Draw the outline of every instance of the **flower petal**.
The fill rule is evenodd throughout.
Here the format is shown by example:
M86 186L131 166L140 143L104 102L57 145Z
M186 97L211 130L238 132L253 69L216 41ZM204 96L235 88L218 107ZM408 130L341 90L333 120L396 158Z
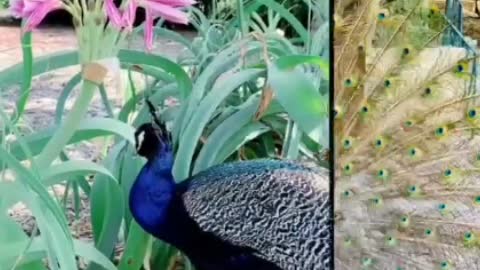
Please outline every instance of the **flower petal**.
M171 22L183 24L188 24L188 15L180 10L176 8L171 7L155 1L145 1L146 9L150 9L154 11L155 15L158 15L162 17L166 20Z
M137 5L136 1L134 0L129 0L129 1L125 10L122 16L123 25L130 31L133 29L133 25L135 20Z
M106 0L105 3L106 13L112 24L114 26L118 28L120 28L123 26L123 22L120 12L113 1L114 0Z
M10 0L9 3L9 10L10 14L16 18L22 18L23 14L23 11L25 7L25 2L22 0Z
M37 6L35 8L31 14L29 14L25 24L24 32L29 32L39 25L40 23L45 17L48 13L54 10L59 9L62 7L62 3L58 0L46 0L41 3Z
M144 38L145 44L147 51L151 51L153 47L153 34L154 36L153 29L153 25L154 23L153 19L153 15L149 9L148 8L144 11L146 12L146 17L144 33Z
M172 7L186 7L191 6L197 3L196 1L192 0L151 0L151 1L166 5Z
M27 17L34 12L36 8L42 4L44 2L49 0L42 0L44 1L39 0L35 1L36 0L24 0L24 5L22 13L23 13L22 17Z

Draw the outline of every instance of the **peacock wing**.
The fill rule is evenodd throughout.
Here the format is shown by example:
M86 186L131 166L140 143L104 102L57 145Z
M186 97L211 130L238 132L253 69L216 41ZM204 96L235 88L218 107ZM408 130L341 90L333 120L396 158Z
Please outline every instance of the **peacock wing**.
M256 160L223 164L212 167L192 177L189 181L189 186L183 197L187 211L203 230L214 234L235 245L252 248L258 252L258 256L274 263L283 269L312 269L328 263L329 237L328 174L325 170L311 168L293 162L265 160Z

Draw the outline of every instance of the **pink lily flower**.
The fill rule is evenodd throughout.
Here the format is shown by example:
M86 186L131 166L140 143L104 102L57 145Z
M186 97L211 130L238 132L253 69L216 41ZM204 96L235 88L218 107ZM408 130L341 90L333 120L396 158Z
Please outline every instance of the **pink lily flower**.
M193 0L139 0L139 5L145 8L146 12L146 19L144 33L144 38L146 45L146 50L151 51L153 47L154 33L153 29L154 25L154 19L158 17L162 17L166 20L172 22L182 24L188 24L188 15L177 8L183 7L187 7L197 3Z
M113 0L105 0L105 10L107 15L113 26L118 27L116 28L121 29L123 25L123 23L120 12L115 5Z
M161 17L168 21L181 24L188 24L188 15L178 8L191 6L196 3L194 0L130 0L122 16L116 7L112 0L106 0L106 8L107 14L114 25L119 28L124 27L131 30L134 22L136 9L139 6L143 7L146 12L146 17L144 33L144 40L146 45L146 49L150 52L153 47L154 33L153 29L154 25L154 18Z
M62 8L63 4L61 0L10 0L10 11L13 16L17 18L26 19L25 28L22 30L24 33L32 31L34 28L38 26L48 13L54 10Z
M128 0L127 6L123 9L123 15L120 11L115 5L114 0L105 0L106 6L105 4L106 13L112 24L112 25L120 30L127 27L128 31L132 31L136 13L137 6L136 0Z
M129 0L129 3L128 1L127 6L123 14L122 19L124 27L126 27L129 32L131 32L133 29L133 24L135 20L136 12L136 10L138 6L135 0Z

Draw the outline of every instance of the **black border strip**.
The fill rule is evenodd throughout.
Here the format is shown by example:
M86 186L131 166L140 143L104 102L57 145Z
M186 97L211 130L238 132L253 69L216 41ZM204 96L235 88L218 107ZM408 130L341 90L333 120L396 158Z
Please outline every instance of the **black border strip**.
M334 70L335 72L334 62L334 2L335 0L329 0L329 22L329 43L330 48L329 53L329 59L330 63L329 68L330 73L329 74L329 112L329 146L330 150L329 157L330 169L329 196L330 202L331 232L331 236L330 243L331 241L330 252L331 259L330 266L331 270L335 269L335 233L334 210L334 197L335 181L334 177L335 173L334 136L334 112L333 114L334 106Z

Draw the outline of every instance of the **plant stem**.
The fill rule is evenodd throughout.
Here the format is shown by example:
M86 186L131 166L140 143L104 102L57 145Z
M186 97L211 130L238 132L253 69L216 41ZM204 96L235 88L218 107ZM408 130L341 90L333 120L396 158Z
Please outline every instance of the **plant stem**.
M246 18L244 12L244 5L243 0L237 0L238 18L239 16L240 25L241 29L242 37L245 37L248 32L248 27L246 24Z
M88 110L89 105L97 89L96 85L89 81L84 80L80 94L77 98L73 107L64 120L58 127L58 128L41 153L37 156L36 161L37 168L48 168L61 152L66 144L68 143L80 124Z

